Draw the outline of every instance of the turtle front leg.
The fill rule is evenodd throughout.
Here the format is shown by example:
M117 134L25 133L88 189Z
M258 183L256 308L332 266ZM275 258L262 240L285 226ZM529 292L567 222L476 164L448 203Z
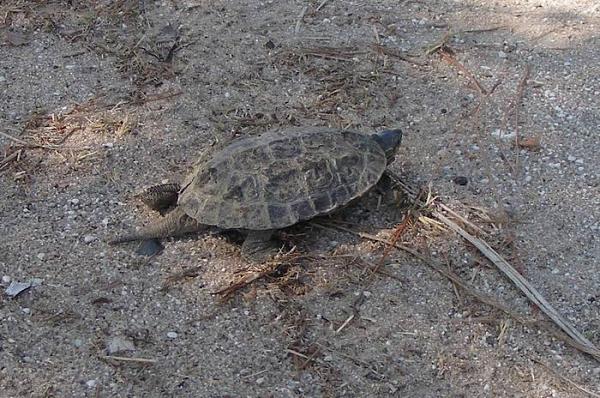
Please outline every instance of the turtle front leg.
M265 230L263 231L249 231L248 235L243 243L241 250L241 254L244 259L254 262L263 262L268 260L275 256L279 252L280 244L272 239L273 230Z
M152 209L158 211L162 211L176 205L181 187L178 183L170 183L168 184L163 184L152 186L148 188L138 195L142 202Z

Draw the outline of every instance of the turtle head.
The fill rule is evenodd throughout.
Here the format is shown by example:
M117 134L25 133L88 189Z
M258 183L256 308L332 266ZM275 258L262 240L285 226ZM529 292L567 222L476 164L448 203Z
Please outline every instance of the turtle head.
M390 130L385 130L375 134L371 136L380 146L385 152L388 163L391 163L394 159L397 150L401 143L402 137L402 131L399 129L394 129Z

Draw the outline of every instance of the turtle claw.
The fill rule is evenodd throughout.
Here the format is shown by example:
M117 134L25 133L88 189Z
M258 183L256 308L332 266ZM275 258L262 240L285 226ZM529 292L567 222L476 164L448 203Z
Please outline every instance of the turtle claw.
M141 243L136 251L136 254L149 257L157 255L161 253L164 247L158 239L149 239L143 241Z

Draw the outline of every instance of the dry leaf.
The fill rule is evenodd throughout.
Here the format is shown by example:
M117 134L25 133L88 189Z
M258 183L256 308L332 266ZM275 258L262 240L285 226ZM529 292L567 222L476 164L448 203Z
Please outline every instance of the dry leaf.
M536 151L540 149L541 147L541 141L539 137L540 136L530 136L532 137L527 137L520 139L519 138L518 145L521 149L522 148L532 151Z
M29 40L27 36L23 33L19 32L7 31L6 34L6 39L9 45L15 46L19 46L24 45L29 43Z

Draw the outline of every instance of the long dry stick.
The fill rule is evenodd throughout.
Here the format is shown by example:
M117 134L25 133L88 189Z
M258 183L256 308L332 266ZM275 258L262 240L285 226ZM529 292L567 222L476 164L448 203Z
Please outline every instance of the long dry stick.
M438 211L435 211L431 214L438 219L473 245L493 263L500 270L535 304L549 317L566 333L576 341L591 348L596 349L593 344L586 338L543 297L520 273L492 248L484 241L470 234Z
M326 4L329 0L322 0L321 2L316 9L317 12L321 10Z
M520 323L527 325L536 325L567 344L580 351L589 354L600 362L600 350L593 346L582 344L568 335L551 327L545 322L527 318L517 313L506 305L482 293L451 271L443 264L438 262L431 258L423 255L416 250L407 246L396 243L392 246L398 250L406 252L418 259L430 268L444 276L467 293L481 302L499 310L505 313ZM389 240L366 233L357 231L335 224L329 224L329 227L350 233L369 240L383 243L389 245Z
M520 143L519 120L519 107L521 103L523 98L524 92L530 72L530 66L526 65L523 75L518 85L516 94L513 102L514 114L514 124L515 138L516 158L516 162L515 168L518 173L519 167L519 153Z
M107 360L113 360L117 361L134 363L147 364L154 364L158 362L158 361L154 359L144 358L128 357L116 356L108 355L106 356L100 356L100 359Z
M496 266L534 303L568 336L574 344L570 344L578 349L591 355L600 361L600 350L584 336L545 299L518 271L484 241L470 234L458 225L442 214L438 205L438 210L433 210L432 215L451 229L456 232L473 245ZM388 170L386 173L390 178L394 182L414 200L418 200L417 191L403 182L396 174ZM395 245L393 246L409 252L418 257L413 250Z
M300 28L303 21L305 15L308 9L308 6L305 6L301 11L300 15L298 17L295 25L294 32L297 36L300 31Z
M426 66L427 64L410 59L408 56L397 50L380 44L381 43L375 43L371 45L373 50L379 53L400 59L400 60L414 65L421 66Z
M461 63L456 59L452 53L446 46L442 46L439 50L440 55L445 61L454 66L466 75L469 80L474 84L482 95L488 95L488 90L484 88L482 84L478 80L473 73L469 70Z
M531 359L535 362L539 364L548 370L548 371L564 381L565 381L570 384L577 389L587 394L592 397L596 398L600 398L600 394L599 394L587 389L568 378L562 375L557 371L551 368L551 367L544 363L538 360L534 359Z

